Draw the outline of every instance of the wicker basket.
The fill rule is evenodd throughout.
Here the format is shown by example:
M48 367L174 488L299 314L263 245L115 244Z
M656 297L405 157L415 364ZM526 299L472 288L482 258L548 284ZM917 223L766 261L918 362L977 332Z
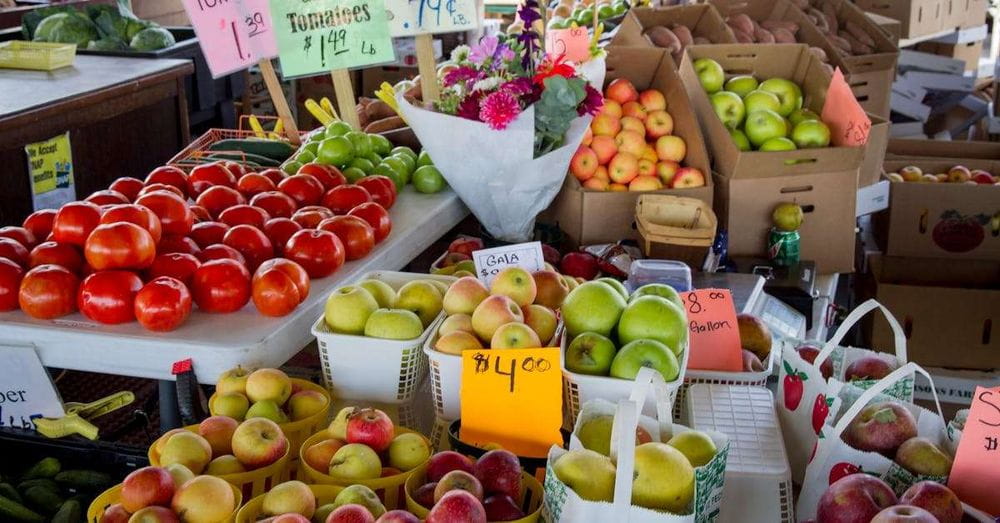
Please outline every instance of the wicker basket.
M639 196L636 205L636 224L640 239L640 245L647 258L668 259L682 261L697 269L701 267L713 243L718 225L717 218L710 205L698 199L668 195L651 194Z
M39 70L50 71L72 65L75 59L76 49L76 44L33 42L15 40L0 43L0 68Z

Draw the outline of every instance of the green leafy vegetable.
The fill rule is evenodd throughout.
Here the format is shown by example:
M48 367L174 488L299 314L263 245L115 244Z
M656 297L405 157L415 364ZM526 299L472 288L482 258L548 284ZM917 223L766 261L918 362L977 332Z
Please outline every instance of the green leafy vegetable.
M131 48L138 51L152 51L161 49L175 44L175 40L172 34L162 27L151 27L140 31L132 38L130 45Z
M102 38L102 39L90 41L86 49L101 51L121 51L128 50L128 46L121 40L116 38Z

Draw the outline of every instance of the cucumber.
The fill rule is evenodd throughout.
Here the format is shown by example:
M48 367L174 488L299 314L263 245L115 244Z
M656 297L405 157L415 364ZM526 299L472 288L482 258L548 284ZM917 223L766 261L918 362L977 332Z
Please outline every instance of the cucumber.
M38 478L51 478L61 471L61 464L59 460L53 457L46 457L41 460L28 469L22 477L22 480L28 480Z
M13 521L25 523L43 523L45 518L32 510L17 502L0 495L0 521Z
M28 505L42 513L47 515L51 515L57 512L64 501L62 497L56 491L44 486L38 485L29 488L23 492L23 496Z
M106 473L90 470L68 470L59 473L55 476L55 480L59 485L73 489L94 491L103 490L114 483L113 479Z
M2 496L22 504L23 500L20 495L14 487L8 483L0 483L0 496Z
M27 489L37 486L41 486L53 491L58 491L59 487L54 480L47 478L37 478L35 479L25 480L18 484L17 490L23 494Z
M249 165L254 164L258 166L277 167L281 163L268 157L251 153L225 152L215 152L206 157L212 160L228 160Z
M286 142L274 140L255 138L247 138L243 139L232 139L222 140L209 146L209 150L218 151L240 151L269 158L280 163L286 160L296 152L296 148Z
M75 499L69 499L64 502L51 520L51 523L79 523L82 521L83 513L81 503Z

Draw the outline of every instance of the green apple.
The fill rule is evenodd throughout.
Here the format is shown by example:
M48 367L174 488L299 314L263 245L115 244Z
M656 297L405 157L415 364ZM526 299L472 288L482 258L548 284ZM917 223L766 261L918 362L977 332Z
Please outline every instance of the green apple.
M360 443L352 443L343 446L337 450L331 461L329 475L341 480L368 480L375 479L381 476L382 468L381 460L376 452L368 446Z
M292 175L296 174L303 164L294 160L290 160L281 165L281 170L288 175Z
M724 125L731 129L739 128L743 121L746 115L744 102L737 94L726 91L722 91L711 94L710 101L715 112Z
M438 169L431 165L418 167L413 175L412 181L415 189L420 193L431 194L439 192L445 188L446 182Z
M615 17L615 10L613 6L608 4L604 4L598 8L598 20L606 20Z
M625 344L644 339L652 339L664 344L676 355L680 356L686 343L688 334L688 328L686 315L681 307L664 297L652 295L638 297L627 305L621 316L617 331L619 342Z
M395 155L383 159L380 165L387 165L389 166L398 173L404 185L409 183L410 175L408 171L406 163Z
M325 128L321 128L309 133L306 138L307 142L312 143L317 143L327 137Z
M327 165L344 166L354 159L354 147L351 141L347 138L343 136L338 136L321 141L319 146L317 158L320 163Z
M709 463L717 452L716 445L710 436L703 432L696 430L688 430L674 435L667 443L669 445L679 450L689 461L693 467L700 467Z
M642 296L650 295L663 297L677 305L683 312L684 308L683 302L678 292L671 286L667 284L657 283L649 283L638 288L632 295L630 299L630 303L638 298Z
M360 335L364 333L366 323L370 315L379 308L377 300L364 287L354 286L347 286L334 290L326 301L324 312L325 322L332 332L344 334Z
M593 24L594 13L592 8L588 8L580 11L578 16L574 16L574 21L576 21L578 25L586 27Z
M762 90L771 92L777 96L782 104L777 112L783 117L789 116L794 111L802 107L803 99L802 89L795 83L789 80L782 78L771 78L761 83L759 87Z
M793 126L803 121L810 120L821 120L820 116L811 110L804 108L800 108L792 112L788 117Z
M311 152L314 156L318 151L319 141L310 141L302 145L303 150Z
M397 191L402 191L406 184L401 172L398 171L391 166L383 163L378 163L370 174L377 175L384 175L391 179L396 187Z
M827 147L830 142L830 130L826 124L818 120L805 120L794 126L791 134L791 138L798 148L816 148Z
M227 416L238 421L244 420L250 405L247 397L242 393L233 391L220 394L216 393L210 399L210 412L214 415L218 415Z
M725 73L721 65L714 60L706 58L694 60L693 67L703 88L709 94L716 93L722 89L725 79Z
M735 93L742 98L746 96L746 94L758 88L759 83L757 79L750 75L738 75L729 79L725 84L724 90Z
M361 281L358 285L368 291L375 299L379 308L388 308L393 307L397 296L396 291L386 283L380 280L369 279Z
M562 313L567 332L570 336L574 337L585 332L595 332L604 336L610 336L626 306L626 302L620 293L605 283L594 281L589 281L580 285L569 293L562 304Z
M565 359L566 369L575 373L589 375L607 376L616 352L616 347L610 339L602 335L591 332L584 332L574 338L566 350Z
M373 152L372 146L367 134L360 131L351 131L344 136L349 139L354 148L355 156L365 156Z
M255 418L259 417L268 419L276 423L284 423L288 422L288 418L275 401L269 400L262 400L254 403L250 406L245 415L245 419Z
M625 15L629 8L629 5L624 2L620 1L613 4L616 16L620 16Z
M757 111L766 109L773 111L778 111L781 105L777 96L770 92L758 89L749 93L743 97L746 113L749 115Z
M442 309L443 295L434 284L426 281L410 281L401 287L398 292L393 307L397 309L403 309L411 311L418 316L424 327L430 325L437 317Z
M677 359L673 352L663 343L649 339L640 339L624 345L618 352L612 362L610 370L610 376L623 379L634 380L639 371L643 367L649 367L660 373L665 381L670 382L677 379L680 371Z
M373 152L381 156L388 155L392 148L392 144L385 136L377 134L368 134L371 143Z
M568 486L583 500L609 502L613 501L616 471L615 466L609 457L594 451L585 449L569 451L557 458L553 465L553 470L560 481Z
M402 471L408 471L424 463L431 455L431 449L426 439L418 433L404 433L397 436L391 441L388 452L388 456L389 466L393 467Z
M628 291L627 290L622 282L614 278L608 277L602 277L595 280L609 285L622 295L625 300L627 301L629 297Z
M356 157L350 162L349 167L353 167L359 169L365 173L369 173L374 170L375 166L371 161L364 157Z
M387 510L378 496L372 489L367 486L359 484L355 484L346 487L337 494L332 504L335 508L349 504L353 504L360 505L368 510L371 514L373 518L380 518Z
M293 159L303 164L313 162L316 158L316 154L306 149L303 149L295 155ZM318 152L318 146L317 149Z
M370 315L365 325L364 335L370 337L395 340L407 340L419 338L424 330L424 326L419 317L411 311L402 309L378 309Z
M430 166L434 165L429 154L425 149L418 155L416 163L417 167Z
M748 115L745 124L745 131L749 140L753 146L758 147L771 138L782 137L786 137L786 126L785 121L781 115L774 111L763 109Z
M396 158L402 161L407 171L408 175L412 175L412 174L416 168L416 160L410 156L404 153L399 153L391 156L392 158Z
M407 146L398 146L391 149L390 154L395 155L401 153L407 154L408 155L415 160L416 160L418 156L413 150L413 149Z
M314 513L313 517L311 521L315 523L325 523L331 513L336 510L337 506L332 503L326 503L328 504L319 505Z
M736 129L728 129L731 136L734 142L740 151L750 151L752 148L749 140L746 135L742 130Z
M794 142L790 139L786 137L776 137L768 140L761 145L758 150L766 152L789 151L797 149Z
M348 183L354 183L368 175L360 169L353 167L348 167L343 170L342 173L345 177Z
M338 136L343 136L350 132L354 130L345 122L337 120L328 125L326 129L326 138L330 138Z
M668 511L673 514L688 514L694 496L695 476L693 467L683 453L666 443L650 442L637 446L635 450L635 467L633 477L632 504L651 509Z
M772 222L780 229L786 231L796 231L801 225L804 218L804 214L802 208L798 204L791 202L783 202L776 206L772 213Z

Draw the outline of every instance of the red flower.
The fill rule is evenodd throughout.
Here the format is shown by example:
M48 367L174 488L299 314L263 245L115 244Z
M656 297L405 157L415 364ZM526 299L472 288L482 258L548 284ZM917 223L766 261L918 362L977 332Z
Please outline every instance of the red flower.
M489 124L492 129L499 130L505 129L509 123L515 119L521 111L520 106L515 96L509 92L505 91L496 91L484 97L480 105L479 119Z
M562 76L566 78L571 78L575 76L576 72L574 68L571 64L565 63L565 55L561 53L553 62L551 55L547 55L543 61L538 67L533 79L534 84L542 85L545 79L555 76Z

